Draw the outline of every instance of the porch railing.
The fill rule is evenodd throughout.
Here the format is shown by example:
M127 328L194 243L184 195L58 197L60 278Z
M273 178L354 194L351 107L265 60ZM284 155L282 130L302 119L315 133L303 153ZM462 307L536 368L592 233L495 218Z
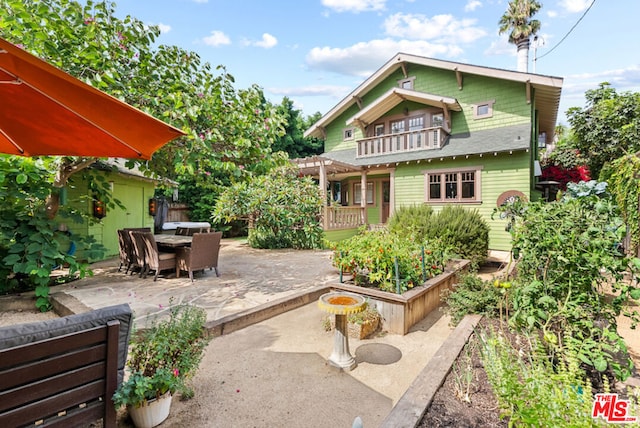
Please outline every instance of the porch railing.
M437 149L441 147L448 133L441 127L432 127L423 129L373 137L357 140L357 158L402 152Z
M340 206L338 207L324 207L324 229L328 230L352 228L356 228L364 224L363 208L359 206L348 206L346 207Z

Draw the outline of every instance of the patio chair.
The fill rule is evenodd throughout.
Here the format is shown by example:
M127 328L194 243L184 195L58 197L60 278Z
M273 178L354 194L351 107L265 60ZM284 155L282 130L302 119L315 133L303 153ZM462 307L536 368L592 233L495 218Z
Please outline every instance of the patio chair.
M183 227L177 227L176 230L175 235L178 235L187 236L189 231L189 228Z
M179 277L181 271L187 271L192 282L194 280L192 272L207 269L215 269L216 276L220 276L217 268L222 232L214 232L210 233L194 233L191 247L181 247L176 250L176 277Z
M119 246L119 252L120 264L118 270L119 273L124 265L126 267L125 274L127 273L131 265L132 255L131 240L128 232L124 230L120 229L117 230Z
M151 269L155 271L154 281L156 281L160 272L164 270L174 270L176 267L176 253L160 252L152 232L144 232L141 234L145 247L145 259L146 265L144 275L145 277Z
M133 275L134 272L138 271L140 278L144 273L146 268L145 257L145 247L144 240L141 234L146 233L138 230L125 230L129 235L131 242L131 246L132 252L131 256L130 275Z

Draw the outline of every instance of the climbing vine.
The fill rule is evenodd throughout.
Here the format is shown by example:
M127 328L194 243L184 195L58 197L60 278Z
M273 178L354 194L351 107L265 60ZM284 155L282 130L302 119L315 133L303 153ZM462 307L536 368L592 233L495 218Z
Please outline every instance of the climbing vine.
M629 229L632 251L635 254L640 246L640 153L624 156L612 162L612 174L609 181L609 189L613 195L621 213L622 217Z

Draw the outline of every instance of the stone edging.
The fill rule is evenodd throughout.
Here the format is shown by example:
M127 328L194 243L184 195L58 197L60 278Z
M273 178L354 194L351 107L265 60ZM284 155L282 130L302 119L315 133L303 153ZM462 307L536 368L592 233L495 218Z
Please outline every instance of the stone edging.
M399 427L416 427L430 405L437 391L442 385L454 362L457 358L482 317L481 315L467 315L458 325L423 369L393 408L380 427L394 428Z

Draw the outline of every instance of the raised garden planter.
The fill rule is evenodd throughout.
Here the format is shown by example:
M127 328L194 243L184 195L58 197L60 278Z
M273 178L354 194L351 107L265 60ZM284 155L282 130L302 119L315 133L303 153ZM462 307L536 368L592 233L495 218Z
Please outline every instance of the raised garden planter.
M468 270L470 264L470 260L452 260L443 273L430 279L420 286L413 288L402 294L396 294L379 290L375 288L357 286L346 283L336 283L330 285L332 289L356 293L368 297L372 305L375 305L382 318L382 328L390 333L406 335L411 327L426 317L429 313L441 304L441 293L446 289L451 289L458 281L458 275Z

